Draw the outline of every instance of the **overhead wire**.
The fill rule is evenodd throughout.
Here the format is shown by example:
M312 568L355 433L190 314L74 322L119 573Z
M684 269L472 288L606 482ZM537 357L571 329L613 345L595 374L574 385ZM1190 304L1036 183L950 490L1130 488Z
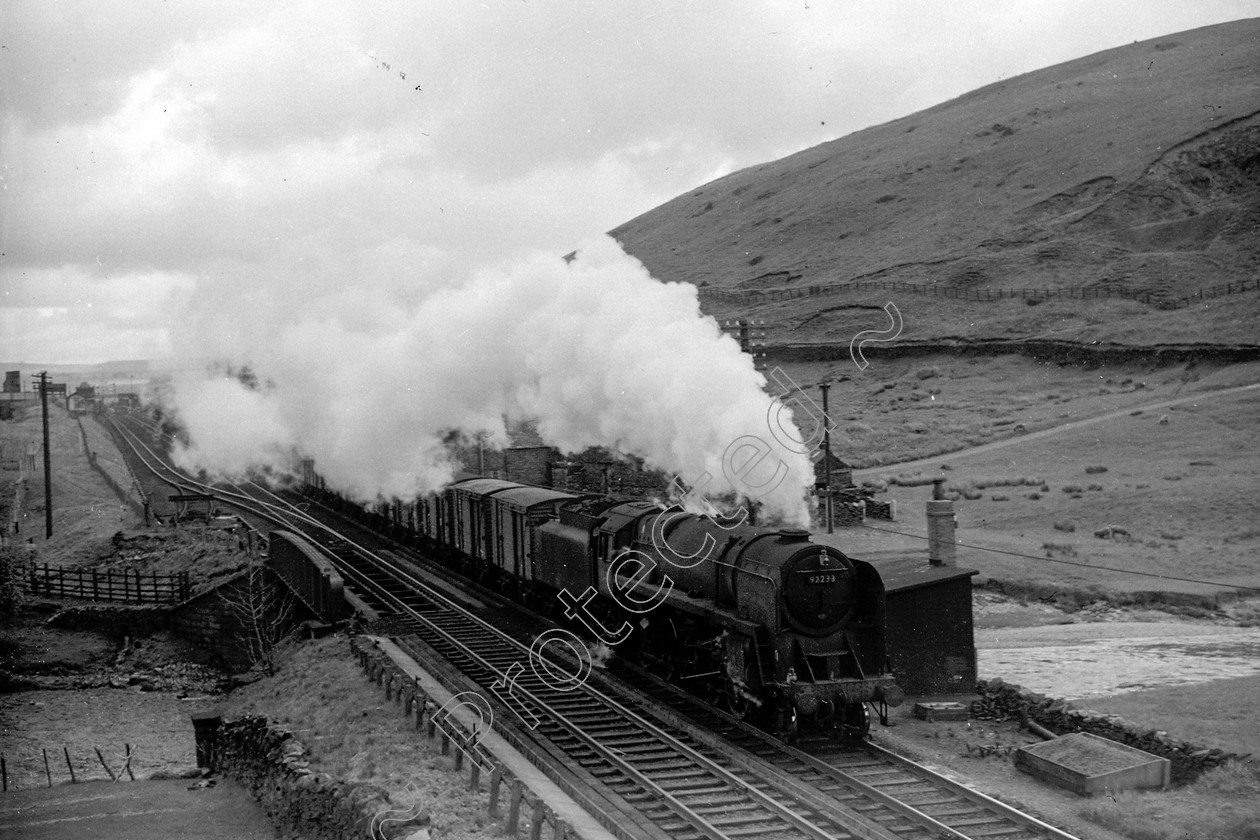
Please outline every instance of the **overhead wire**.
M1260 592L1260 587L1214 581L1148 572L1067 560L1058 558L1040 556L960 542L955 542L956 546L1037 561L1055 563L1099 571L1108 571L1138 576L1231 589ZM929 541L929 536L876 527L863 522L862 527L871 530Z

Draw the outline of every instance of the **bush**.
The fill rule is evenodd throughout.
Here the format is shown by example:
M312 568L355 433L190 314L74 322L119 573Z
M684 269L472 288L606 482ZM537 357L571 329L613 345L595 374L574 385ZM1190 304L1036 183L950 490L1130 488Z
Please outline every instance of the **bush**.
M1108 471L1108 467L1099 465L1097 466L1087 466L1084 471L1088 474L1095 474L1104 473Z
M8 625L14 623L20 614L22 604L25 598L25 591L23 583L23 574L26 566L24 554L17 548L0 548L0 625Z
M1076 485L1066 485L1060 489L1065 493L1074 494L1078 494L1083 492L1081 487Z
M929 368L922 368L917 371L915 375L920 380L924 380L937 377L941 374L937 367L934 366Z
M1071 533L1076 530L1074 523L1067 521L1057 521L1053 523L1054 529L1064 532Z
M1005 495L995 494L990 497L992 501L1001 502L1008 501L1009 497Z
M1090 491L1102 491L1103 489L1102 485L1096 484L1089 484L1087 489Z
M1033 493L1027 494L1026 498L1033 500L1039 500L1042 496L1038 493Z

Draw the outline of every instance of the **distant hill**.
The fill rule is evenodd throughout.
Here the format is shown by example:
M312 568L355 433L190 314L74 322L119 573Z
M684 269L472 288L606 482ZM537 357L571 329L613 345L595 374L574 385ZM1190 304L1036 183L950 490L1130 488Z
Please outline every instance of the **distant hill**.
M66 383L72 388L85 381L91 384L100 384L104 382L147 381L153 370L152 363L147 360L121 360L100 363L68 364L42 364L23 362L0 362L0 372L20 371L23 391L36 390L34 376L43 371L48 373L52 382Z
M783 341L847 340L856 325L877 329L887 322L870 308L896 300L916 338L1046 336L1148 344L1163 340L1256 342L1260 292L1232 294L1173 310L1158 307L1205 289L1257 280L1260 268L1260 18L1183 32L1106 51L983 87L946 103L705 184L610 231L658 280L696 283L708 312L767 316ZM928 297L884 289L826 293L785 302L759 302L757 295L717 296L714 291L775 292L858 281L891 281L959 290L973 301ZM1023 300L975 303L978 292L1089 289L1138 299L1092 301L1055 297L1033 308Z

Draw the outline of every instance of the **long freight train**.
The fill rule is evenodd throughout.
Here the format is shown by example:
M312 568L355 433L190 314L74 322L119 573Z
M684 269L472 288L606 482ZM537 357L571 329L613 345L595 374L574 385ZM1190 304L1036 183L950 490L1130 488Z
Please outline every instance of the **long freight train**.
M905 697L886 664L884 584L875 566L811 541L809 531L734 525L643 502L622 502L480 477L455 482L440 495L420 499L381 518L393 528L419 537L425 547L459 567L463 573L536 610L567 620L578 633L596 638L685 689L791 738L799 727L832 726L848 737L861 737L869 730L868 703L883 715Z

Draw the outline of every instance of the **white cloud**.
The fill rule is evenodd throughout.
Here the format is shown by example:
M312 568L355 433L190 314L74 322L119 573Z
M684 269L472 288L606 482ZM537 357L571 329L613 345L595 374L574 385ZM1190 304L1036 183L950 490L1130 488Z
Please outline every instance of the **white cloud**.
M988 82L1128 41L1250 14L1249 4L1062 0L1032 5L901 3L592 3L288 2L263 6L115 3L106 11L82 0L13 0L0 11L6 38L0 69L6 92L0 200L0 307L23 306L30 289L18 278L73 271L76 296L93 299L92 313L67 305L63 334L83 332L94 317L102 330L137 303L128 286L144 277L178 276L198 287L175 298L200 302L234 295L254 308L327 281L379 295L378 282L400 285L415 271L429 283L444 270L494 264L530 249L562 252L714 177L919 109ZM8 356L67 359L58 332L20 331L4 336ZM151 348L150 330L167 327L147 318L124 326ZM178 313L172 304L166 321L224 326ZM197 335L175 339L180 346L228 342Z

